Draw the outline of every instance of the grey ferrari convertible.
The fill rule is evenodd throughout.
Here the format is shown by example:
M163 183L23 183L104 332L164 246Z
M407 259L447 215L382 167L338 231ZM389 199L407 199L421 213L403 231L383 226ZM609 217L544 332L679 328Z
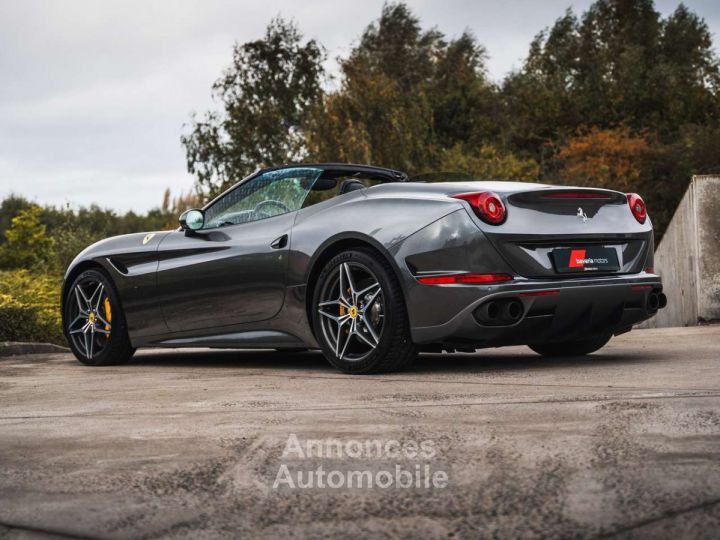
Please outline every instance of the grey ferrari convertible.
M258 170L201 208L184 212L178 230L125 235L100 241L81 252L67 270L61 299L65 334L75 356L86 365L105 365L129 361L137 347L269 348L283 350L320 349L332 365L348 374L395 370L408 366L420 351L465 351L509 345L526 345L542 355L584 355L600 349L612 338L653 315L667 303L660 278L653 270L653 231L642 197L603 189L572 188L520 182L480 181L430 183L413 181L400 171L368 166L340 164L307 164Z

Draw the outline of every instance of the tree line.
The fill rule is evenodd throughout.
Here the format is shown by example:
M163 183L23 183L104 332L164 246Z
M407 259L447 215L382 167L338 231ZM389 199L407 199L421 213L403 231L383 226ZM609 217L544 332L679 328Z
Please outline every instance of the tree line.
M296 23L278 18L271 21L261 39L235 45L230 65L212 87L220 108L193 117L181 139L186 151L188 170L197 177L198 192L206 197L217 193L258 167L303 161L334 161L368 163L401 169L413 175L435 171L464 172L478 179L496 178L597 186L641 193L647 200L658 234L662 234L692 174L720 172L720 71L707 23L682 4L665 18L656 9L652 0L598 0L580 15L568 10L550 27L538 32L521 67L497 82L487 74L487 51L471 30L451 39L436 28L426 28L405 3L385 3L379 18L368 25L347 56L338 58L339 73L333 80L324 68L328 54L317 40L304 38Z
M193 193L173 196L168 188L160 205L144 214L129 211L123 214L97 205L76 209L66 206L38 205L21 196L11 195L0 202L0 269L30 269L56 276L62 276L72 259L86 247L99 240L107 237L144 231L168 230L177 227L179 214L187 208L200 205L200 199Z

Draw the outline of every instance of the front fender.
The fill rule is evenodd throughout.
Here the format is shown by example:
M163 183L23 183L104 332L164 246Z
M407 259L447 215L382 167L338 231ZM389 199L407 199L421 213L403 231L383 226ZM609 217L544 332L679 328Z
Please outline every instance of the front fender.
M62 307L63 313L68 289L77 275L89 267L100 267L107 273L115 286L124 312L131 340L134 336L168 331L155 294L158 259L158 245L169 232L164 232L130 234L108 238L95 243L83 250L71 263L65 273L62 289Z

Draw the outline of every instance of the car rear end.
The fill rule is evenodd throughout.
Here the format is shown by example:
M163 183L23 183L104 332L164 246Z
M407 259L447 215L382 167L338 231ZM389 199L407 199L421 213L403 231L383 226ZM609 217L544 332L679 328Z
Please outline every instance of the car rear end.
M635 324L652 316L665 305L661 280L654 272L652 226L641 197L602 189L570 188L503 182L474 182L427 188L437 196L455 198L463 208L430 225L406 240L398 253L412 278L405 281L414 340L419 343L437 343L461 348L570 341L625 332Z

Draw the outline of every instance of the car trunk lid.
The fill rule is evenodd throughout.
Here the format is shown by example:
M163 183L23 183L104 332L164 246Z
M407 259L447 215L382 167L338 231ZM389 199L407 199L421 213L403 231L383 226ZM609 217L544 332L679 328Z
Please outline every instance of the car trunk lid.
M518 274L527 277L547 278L552 277L579 277L638 272L642 270L648 248L651 244L651 230L648 224L640 224L631 213L625 194L609 190L576 188L545 188L499 194L504 200L508 216L501 226L483 224L482 228L490 240Z

